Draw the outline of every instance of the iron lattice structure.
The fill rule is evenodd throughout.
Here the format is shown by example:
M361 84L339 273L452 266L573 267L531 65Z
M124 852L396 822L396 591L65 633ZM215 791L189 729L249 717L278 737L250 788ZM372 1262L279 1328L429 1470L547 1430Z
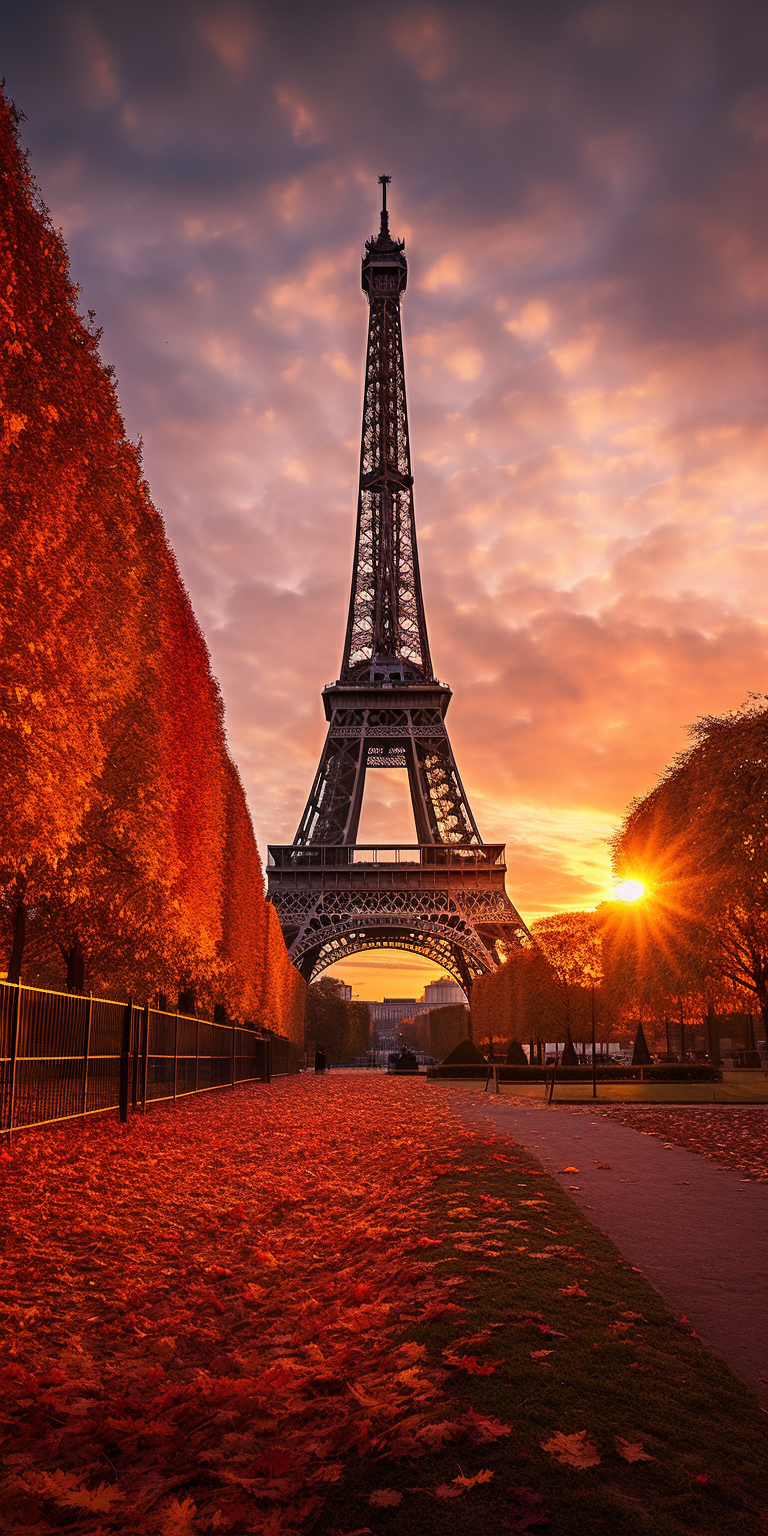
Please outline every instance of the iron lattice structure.
M348 620L339 679L322 691L328 732L315 779L293 845L269 848L268 893L276 908L292 961L308 981L334 961L367 948L405 948L438 962L469 991L474 977L497 966L529 933L505 891L504 846L483 844L456 765L444 719L452 693L432 672L418 560L399 300L408 283L404 242L391 238L386 200L387 177L382 177L383 203L379 235L366 243L361 275L369 312L355 552ZM367 770L374 767L407 769L418 844L402 848L360 847L356 842Z

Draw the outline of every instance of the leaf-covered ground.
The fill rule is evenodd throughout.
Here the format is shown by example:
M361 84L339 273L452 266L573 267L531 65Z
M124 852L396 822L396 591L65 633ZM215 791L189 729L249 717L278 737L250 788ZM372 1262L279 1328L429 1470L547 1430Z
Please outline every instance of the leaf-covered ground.
M29 1536L56 1531L184 1536L224 1533L447 1533L552 1531L556 1536L758 1532L764 1528L765 1422L750 1394L702 1346L528 1156L512 1142L484 1141L460 1121L457 1106L417 1081L334 1074L239 1088L133 1118L124 1130L111 1118L19 1137L3 1167L7 1247L1 1273L7 1335L2 1357L5 1528Z
M636 1104L600 1108L595 1111L645 1134L654 1135L664 1141L693 1151L756 1180L768 1180L768 1105L710 1105L662 1106Z

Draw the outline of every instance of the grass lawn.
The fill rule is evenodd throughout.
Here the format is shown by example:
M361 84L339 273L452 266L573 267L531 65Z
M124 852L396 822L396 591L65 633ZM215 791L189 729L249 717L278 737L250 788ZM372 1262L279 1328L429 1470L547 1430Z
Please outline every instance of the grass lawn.
M112 1118L21 1137L3 1166L5 1215L3 1398L5 1528L38 1536L55 1531L202 1536L209 1532L262 1533L553 1531L554 1536L762 1532L768 1528L766 1418L749 1392L709 1353L527 1155L513 1143L484 1140L460 1121L454 1103L422 1082L334 1074L241 1088L134 1118L123 1132Z

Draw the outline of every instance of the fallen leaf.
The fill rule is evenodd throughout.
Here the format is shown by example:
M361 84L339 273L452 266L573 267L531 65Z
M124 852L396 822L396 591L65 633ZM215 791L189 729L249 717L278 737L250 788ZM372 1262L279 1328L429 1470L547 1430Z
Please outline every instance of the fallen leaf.
M374 1490L370 1495L369 1502L372 1507L380 1508L393 1507L399 1505L402 1500L402 1494L396 1490L386 1488Z
M197 1509L195 1504L189 1497L181 1503L175 1498L164 1512L162 1517L160 1529L161 1536L197 1536L198 1528L194 1520Z
M641 1461L654 1459L644 1451L641 1443L635 1443L629 1442L617 1436L614 1442L616 1451L621 1458L630 1463Z
M549 1349L540 1349L542 1350L530 1351L530 1358L537 1360L543 1360L554 1352Z
M474 1408L470 1408L463 1416L461 1422L471 1436L478 1443L492 1442L511 1433L511 1427L498 1419L484 1416L476 1412Z
M461 1474L453 1481L465 1489L469 1489L475 1486L489 1482L494 1475L492 1470L489 1469L481 1471L470 1477Z
M580 1172L579 1168L572 1166L561 1168L560 1172L563 1174L579 1174Z
M55 1501L61 1508L81 1509L96 1513L109 1513L112 1504L122 1500L123 1494L118 1485L101 1483L94 1491L81 1486L80 1476L76 1473L57 1470L50 1474L46 1472L29 1472L23 1480L47 1500Z
M549 1454L555 1457L560 1464L580 1469L587 1469L600 1464L600 1457L595 1444L589 1437L586 1429L569 1435L558 1431L548 1442L541 1442L542 1448Z

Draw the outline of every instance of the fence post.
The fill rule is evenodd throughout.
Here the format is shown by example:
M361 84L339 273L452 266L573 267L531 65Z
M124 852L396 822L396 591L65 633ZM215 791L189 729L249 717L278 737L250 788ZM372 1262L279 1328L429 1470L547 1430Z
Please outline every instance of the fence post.
M90 1047L92 1024L93 1000L93 994L89 993L86 1023L86 1031L84 1057L83 1076L82 1117L86 1118L87 1108L87 1099L89 1076Z
M273 1036L270 1031L267 1041L267 1083L271 1085L273 1068Z
M175 1103L177 1096L177 1075L178 1053L178 1035L179 1013L177 1008L175 1014L174 1041L174 1058L173 1081L173 1098Z
M131 1102L132 1108L136 1108L138 1097L138 1079L140 1044L140 1017L138 1010L134 1007L132 1013L131 1029L132 1033L132 1063Z
M143 1028L143 1053L142 1076L142 1114L146 1113L147 1092L148 1080L149 1042L150 1010L149 1002L147 1002L144 1009Z
M119 1085L119 1116L121 1124L128 1120L128 1099L132 1017L133 1013L133 1003L130 997L125 1007L123 1017Z
M196 1018L196 1042L195 1065L195 1085L194 1090L196 1094L199 1090L199 1045L200 1025L199 1018Z
M10 1041L10 1075L8 1125L7 1129L9 1145L11 1145L14 1122L16 1077L19 1031L22 1012L22 987L20 981L15 987L11 1018Z
M235 1085L236 1053L236 1027L233 1023L232 1030L231 1053L232 1088L234 1091Z

